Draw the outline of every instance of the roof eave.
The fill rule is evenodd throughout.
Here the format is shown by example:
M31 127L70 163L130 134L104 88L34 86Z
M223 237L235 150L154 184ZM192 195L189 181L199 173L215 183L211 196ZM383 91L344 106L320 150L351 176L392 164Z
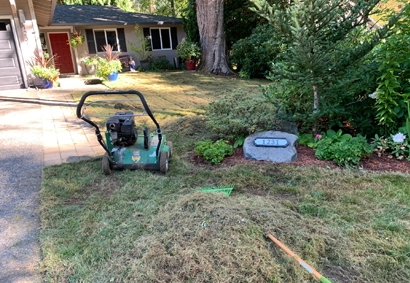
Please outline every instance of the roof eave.
M54 14L54 12L56 5L56 0L33 0L33 7L36 17L37 22L39 26L47 26L51 25Z
M168 25L183 24L179 22L165 22L165 21L161 24L157 23L159 22L157 21L153 22L141 22L137 23L133 22L99 22L71 23L54 23L51 25L56 26L83 26L102 25L157 25L159 26Z

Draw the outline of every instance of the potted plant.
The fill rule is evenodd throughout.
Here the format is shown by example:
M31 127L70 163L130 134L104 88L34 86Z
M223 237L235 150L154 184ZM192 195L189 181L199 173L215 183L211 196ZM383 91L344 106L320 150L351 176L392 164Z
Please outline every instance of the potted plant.
M36 65L32 67L32 74L36 76L41 80L43 88L52 88L54 84L57 80L58 79L60 74L59 70L54 68L55 67L44 67L37 65Z
M188 70L195 70L196 61L201 55L201 50L197 43L192 42L188 40L184 39L176 48L177 54L180 57L185 61L186 66Z
M72 48L76 48L84 43L85 39L83 35L81 35L81 32L77 32L74 28L74 31L71 33L70 38L68 41L68 43Z
M141 66L145 69L147 68L150 54L151 46L149 39L146 37L144 35L141 31L137 25L135 27L134 33L137 40L137 44L131 41L128 41L131 50L135 53L137 58L139 59Z
M118 72L122 70L122 64L120 60L119 61L120 52L114 52L111 45L107 45L103 47L106 54L105 58L99 57L101 58L98 58L97 70L96 75L104 79L108 79L110 81L116 81L118 77Z
M50 57L48 53L36 50L32 59L28 63L31 68L31 73L38 78L41 82L43 88L52 88L54 84L58 79L60 74L59 70L55 68L53 60L54 60L55 56Z
M92 57L90 56L86 56L81 59L81 61L85 66L89 75L94 75L96 74L96 70L98 63L99 57L96 55Z

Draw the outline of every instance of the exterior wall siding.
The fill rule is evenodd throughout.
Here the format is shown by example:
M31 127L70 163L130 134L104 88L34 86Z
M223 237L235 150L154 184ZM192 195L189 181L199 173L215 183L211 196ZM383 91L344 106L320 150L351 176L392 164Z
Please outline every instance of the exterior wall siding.
M133 42L137 44L137 40L134 31L134 25L119 26L101 25L96 25L94 26L81 26L75 27L76 30L86 37L86 29L112 29L123 28L124 30L126 42L126 52L121 52L121 56L122 55L132 56L136 62L137 66L140 64L139 60L134 52L131 50L129 42ZM76 50L77 58L76 60L78 72L79 74L83 75L87 74L86 68L82 62L82 59L87 56L93 56L96 54L90 54L88 49L87 38L83 45L79 46ZM174 58L177 57L176 50L155 50L150 52L152 57L165 56L169 62L173 65L174 63ZM177 27L177 32L178 44L186 35L182 28L182 25L168 25L160 27ZM142 33L142 29L146 27L157 27L159 26L141 25L140 28ZM102 52L97 52L97 55L102 56L105 54Z

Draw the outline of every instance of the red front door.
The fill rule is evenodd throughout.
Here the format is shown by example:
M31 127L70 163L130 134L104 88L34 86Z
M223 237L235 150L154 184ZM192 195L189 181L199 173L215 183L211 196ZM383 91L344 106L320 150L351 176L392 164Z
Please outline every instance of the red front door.
M71 51L70 47L67 42L68 42L68 33L50 33L49 36L51 47L52 53L51 55L55 56L55 67L60 70L60 73L74 73L74 69L72 59Z

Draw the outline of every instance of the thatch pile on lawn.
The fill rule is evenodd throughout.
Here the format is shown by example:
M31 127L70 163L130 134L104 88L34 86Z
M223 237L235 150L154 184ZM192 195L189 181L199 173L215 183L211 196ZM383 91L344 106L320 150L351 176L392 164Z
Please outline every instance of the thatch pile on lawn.
M222 194L196 192L184 196L177 200L162 207L148 229L149 233L136 242L133 257L137 267L134 274L135 279L148 282L161 281L170 282L301 282L311 277L291 260L285 261L282 252L264 236L271 232L292 246L302 248L298 253L305 258L314 262L318 266L330 265L334 263L324 261L329 255L342 256L348 249L347 243L341 239L337 232L327 229L318 222L304 219L297 213L283 206L279 201L269 198L255 196L251 198L245 196L227 197Z

